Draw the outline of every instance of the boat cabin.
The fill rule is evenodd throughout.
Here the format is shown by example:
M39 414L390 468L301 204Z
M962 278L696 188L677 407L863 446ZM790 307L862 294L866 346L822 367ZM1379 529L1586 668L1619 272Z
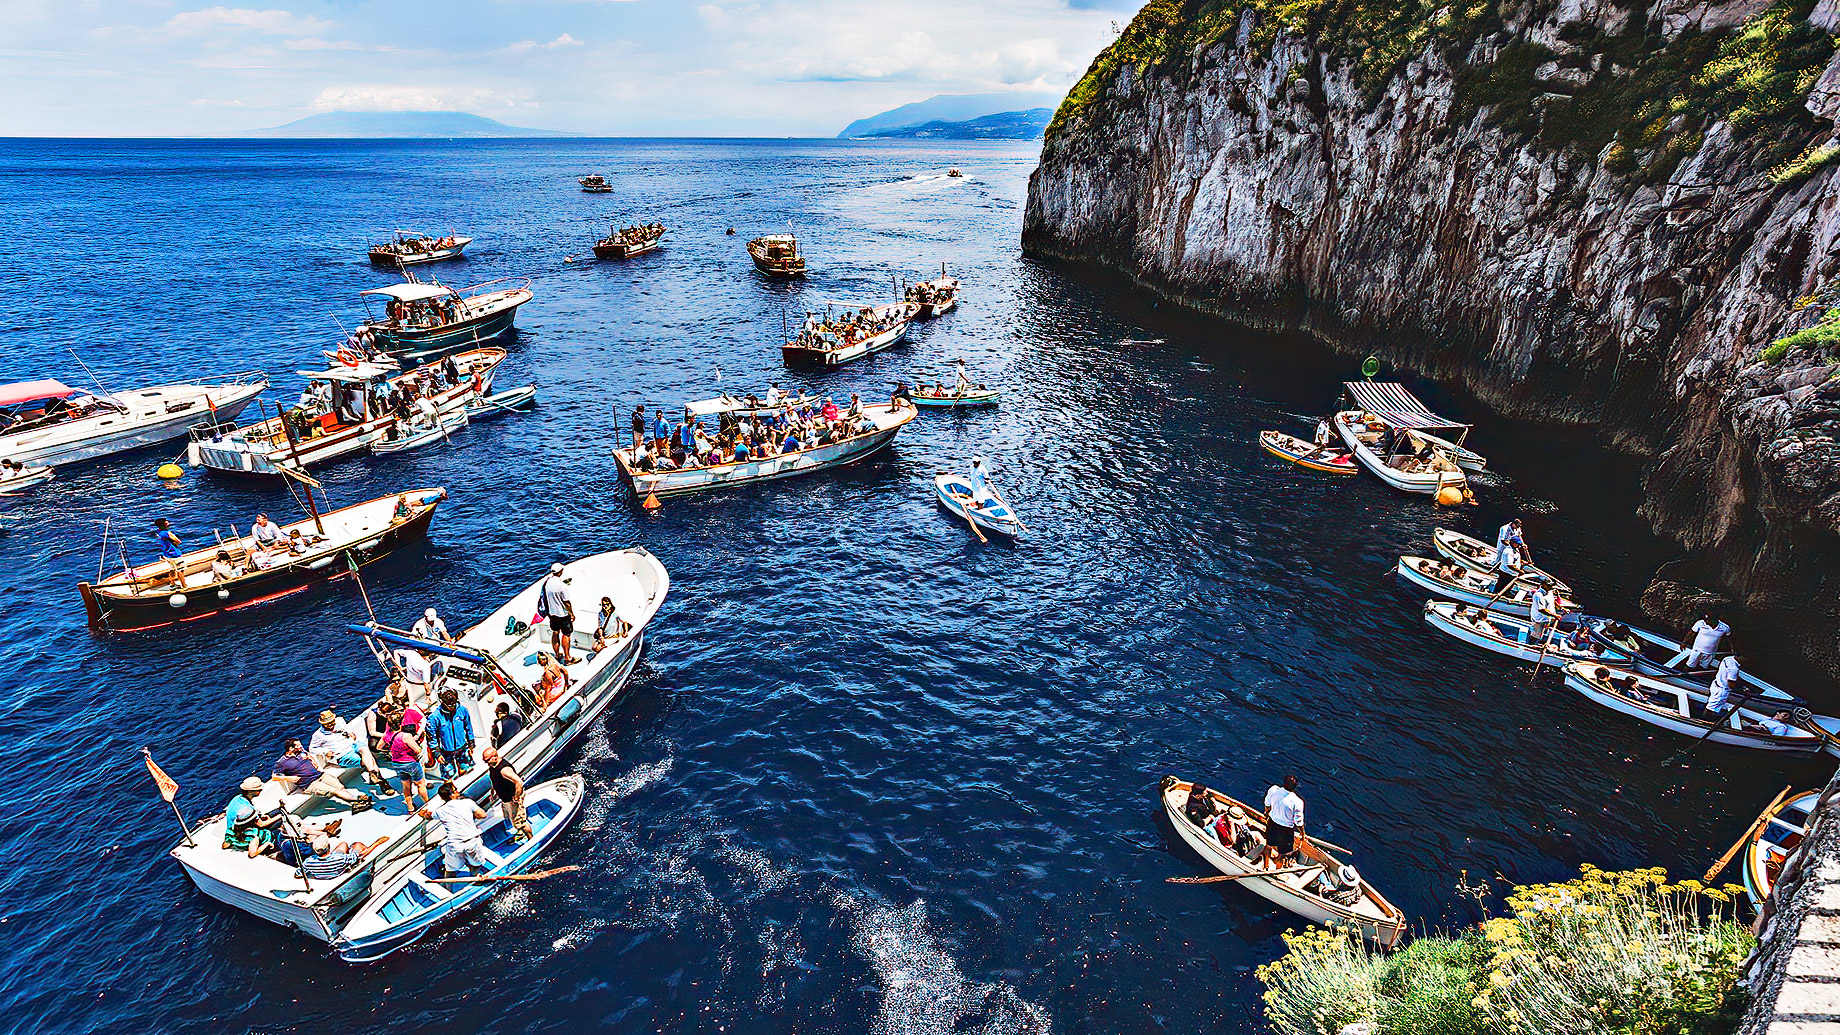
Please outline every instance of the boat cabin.
M457 291L443 285L410 282L361 292L361 297L379 297L385 299L383 326L391 330L409 330L439 328L458 321L464 317L465 301Z
M12 434L50 426L66 421L105 412L125 412L127 408L114 401L71 388L54 379L43 379L0 386L0 434Z

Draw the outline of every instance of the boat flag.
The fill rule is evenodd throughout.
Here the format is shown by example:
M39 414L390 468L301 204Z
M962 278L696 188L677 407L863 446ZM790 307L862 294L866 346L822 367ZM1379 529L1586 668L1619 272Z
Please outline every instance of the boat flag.
M169 803L173 803L178 789L176 781L167 774L153 759L149 748L143 747L144 761L162 796Z

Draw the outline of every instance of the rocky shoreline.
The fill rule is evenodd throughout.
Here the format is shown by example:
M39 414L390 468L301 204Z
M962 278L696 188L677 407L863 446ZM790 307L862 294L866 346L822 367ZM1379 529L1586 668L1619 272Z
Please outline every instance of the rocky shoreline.
M1459 386L1503 415L1591 426L1606 445L1646 459L1642 515L1681 555L1656 574L1643 605L1671 621L1712 599L1737 603L1748 621L1794 626L1811 661L1840 673L1833 635L1840 622L1840 388L1833 350L1817 341L1764 354L1773 341L1821 321L1840 268L1840 173L1828 146L1840 108L1840 63L1827 36L1840 22L1840 0L1806 8L1666 3L1636 8L1579 0L1494 9L1458 26L1447 7L1435 13L1430 37L1377 42L1371 25L1295 18L1296 7L1230 6L1205 0L1154 0L1099 60L1057 115L1032 180L1022 243L1030 253L1109 265L1168 297L1252 327L1306 332L1351 355L1369 354ZM1726 66L1743 59L1787 86L1793 105L1725 88ZM1744 41L1761 32L1774 41L1763 58Z

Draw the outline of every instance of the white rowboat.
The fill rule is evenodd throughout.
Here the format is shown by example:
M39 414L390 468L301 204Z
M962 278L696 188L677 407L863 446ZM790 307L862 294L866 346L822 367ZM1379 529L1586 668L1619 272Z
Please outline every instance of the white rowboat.
M21 494L26 490L51 481L54 477L53 468L46 466L26 466L15 472L0 472L0 496L11 496Z
M1825 737L1807 729L1793 728L1786 734L1773 733L1762 724L1769 715L1764 711L1741 707L1732 708L1719 716L1709 716L1705 707L1708 694L1592 662L1574 662L1566 667L1566 685L1595 702L1664 729L1697 739L1703 737L1717 744L1779 753L1812 754L1822 751Z
M1433 545L1439 554L1473 571L1493 576L1496 548L1481 540L1447 528L1435 528L1432 535ZM1541 581L1567 595L1571 595L1571 587L1545 570L1533 565L1522 565L1520 569L1524 577L1536 581Z
M1498 597L1492 578L1450 563L1422 557L1406 556L1399 559L1395 570L1406 581L1436 595L1510 615L1529 615L1532 588L1524 582L1515 583ZM1560 611L1577 610L1577 605L1561 593L1555 603Z
M982 529L1013 538L1019 537L1023 531L1020 520L1009 505L994 488L990 489L993 500L980 507L972 505L972 490L968 478L952 474L940 474L934 480L937 499L941 505L951 512L974 523Z
M400 425L399 429L407 433L397 439L377 439L370 444L374 454L385 455L408 451L434 442L447 440L453 431L466 427L469 422L467 412L463 409L440 414L434 422L425 425L415 424Z

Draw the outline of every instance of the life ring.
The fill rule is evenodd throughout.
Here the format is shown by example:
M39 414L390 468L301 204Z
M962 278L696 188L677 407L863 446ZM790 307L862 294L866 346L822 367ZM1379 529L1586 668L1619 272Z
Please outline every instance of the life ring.
M350 367L355 367L359 365L360 361L360 357L353 351L347 348L339 348L336 358L343 364Z

